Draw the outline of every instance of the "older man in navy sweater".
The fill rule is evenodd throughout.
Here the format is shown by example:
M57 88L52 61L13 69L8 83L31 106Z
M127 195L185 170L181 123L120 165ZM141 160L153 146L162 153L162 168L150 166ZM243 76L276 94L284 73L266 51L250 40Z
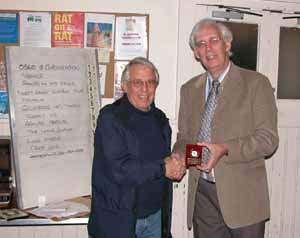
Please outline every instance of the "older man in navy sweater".
M90 237L97 238L152 238L171 237L170 224L172 193L172 185L170 180L179 180L185 174L185 164L177 154L170 156L171 129L168 120L163 112L157 108L153 103L157 86L159 82L159 77L156 67L147 59L139 57L130 61L122 75L122 86L125 93L123 97L114 103L103 108L100 112L95 137L95 151L92 178L92 205L88 228Z

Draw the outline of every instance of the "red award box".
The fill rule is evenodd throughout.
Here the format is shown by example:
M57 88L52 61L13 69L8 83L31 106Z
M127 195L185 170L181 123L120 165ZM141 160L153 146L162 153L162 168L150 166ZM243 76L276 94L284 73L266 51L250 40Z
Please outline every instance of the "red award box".
M202 153L202 149L203 147L199 145L195 144L186 144L186 164L187 168L191 166L193 166L201 164Z

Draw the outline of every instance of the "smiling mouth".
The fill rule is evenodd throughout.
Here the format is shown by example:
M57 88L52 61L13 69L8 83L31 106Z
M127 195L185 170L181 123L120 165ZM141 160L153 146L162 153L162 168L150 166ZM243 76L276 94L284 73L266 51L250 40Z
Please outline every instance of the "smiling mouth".
M216 56L214 55L208 55L206 56L207 60L212 60L216 58Z
M144 96L140 95L139 98L143 100L147 100L148 98L148 96L146 95Z

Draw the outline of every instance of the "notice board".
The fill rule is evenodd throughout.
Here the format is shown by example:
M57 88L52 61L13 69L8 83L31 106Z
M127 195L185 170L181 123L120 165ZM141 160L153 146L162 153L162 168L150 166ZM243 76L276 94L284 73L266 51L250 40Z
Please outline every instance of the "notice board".
M22 209L37 206L41 200L45 199L46 203L56 202L71 198L90 194L91 169L93 149L93 130L92 121L97 117L91 108L100 102L94 101L100 97L92 94L93 82L97 82L97 62L95 49L49 48L12 47L6 47L5 54L7 73L10 110L11 130L14 159L18 206Z
M128 61L134 57L139 56L149 57L149 14L107 12L57 11L11 10L0 9L0 23L1 27L0 36L0 136L10 136L8 113L8 98L4 57L4 48L8 46L22 46L61 48L92 48L97 50L97 58L99 81L101 85L100 92L102 98L110 98L114 100L122 96L123 92L121 88L121 74Z

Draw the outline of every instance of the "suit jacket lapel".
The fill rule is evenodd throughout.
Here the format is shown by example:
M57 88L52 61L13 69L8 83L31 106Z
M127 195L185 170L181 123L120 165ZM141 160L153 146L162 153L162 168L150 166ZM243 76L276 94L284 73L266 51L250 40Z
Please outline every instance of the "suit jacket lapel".
M240 93L242 91L240 90L241 84L241 79L240 81L241 76L238 67L232 63L230 69L228 73L225 77L221 85L222 90L215 113L215 117L218 118L222 115L221 114L225 112L224 109L226 108L225 105L229 103L235 97L232 92L235 92L236 95Z
M240 88L243 87L243 83L241 79L241 75L238 67L232 63L230 69L228 73L222 82L221 86L222 88L221 94L219 98L218 104L216 108L213 120L213 124L215 125L215 128L223 128L228 121L229 120L235 120L231 118L231 108L232 102L238 100L242 100L244 96L240 94L244 91ZM212 133L212 140L214 141L220 136L219 134L223 130L219 129L217 133L218 134Z
M195 90L193 95L189 95L192 97L192 105L193 109L192 113L192 118L194 118L194 120L192 123L192 124L194 128L194 134L193 139L196 143L198 133L201 125L201 117L204 111L205 107L205 90L207 78L207 73L204 74L199 76L198 80L195 83Z

